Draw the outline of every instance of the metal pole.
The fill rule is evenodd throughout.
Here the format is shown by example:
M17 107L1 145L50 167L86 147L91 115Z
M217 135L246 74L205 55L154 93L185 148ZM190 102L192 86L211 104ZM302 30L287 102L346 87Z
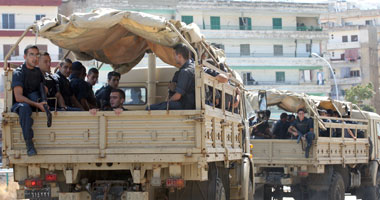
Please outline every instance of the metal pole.
M328 66L330 70L330 71L332 74L334 80L336 95L336 100L339 100L339 95L338 88L335 75L333 70L329 62L324 58L320 56L316 53L312 53L312 55L319 58L325 62L325 64L326 62Z

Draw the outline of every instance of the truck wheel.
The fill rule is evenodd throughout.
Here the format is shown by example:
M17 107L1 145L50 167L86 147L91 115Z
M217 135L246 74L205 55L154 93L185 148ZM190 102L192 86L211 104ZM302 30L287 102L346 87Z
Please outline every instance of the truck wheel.
M380 174L378 171L376 179L376 186L362 186L357 189L357 197L362 199L363 200L380 200Z
M342 177L339 172L334 172L331 183L328 195L329 195L329 200L344 200L345 196L345 188L344 181Z
M253 184L251 179L250 178L249 183L248 196L248 200L254 200L254 199Z
M218 200L226 200L226 195L222 180L218 177L216 180L216 188L215 199Z

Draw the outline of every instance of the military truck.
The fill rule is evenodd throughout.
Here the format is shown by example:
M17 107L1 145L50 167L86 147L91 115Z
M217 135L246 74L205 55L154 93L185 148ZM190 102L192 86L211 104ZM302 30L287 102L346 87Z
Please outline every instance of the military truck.
M51 128L46 127L46 117L44 112L33 112L34 143L38 154L32 157L27 156L24 142L17 114L10 111L13 99L11 85L13 68L5 64L5 102L2 125L3 135L3 168L14 168L14 179L21 186L17 191L17 198L25 199L145 199L252 199L254 190L252 160L250 154L250 145L245 108L245 98L241 98L238 107L230 110L223 106L217 108L215 93L219 90L221 105L225 105L227 96L236 97L238 87L242 96L247 95L240 78L224 64L225 58L222 51L211 46L206 41L195 24L187 25L178 21L169 21L160 17L138 12L132 12L107 9L100 9L87 13L75 13L69 17L59 16L55 19L43 19L27 29L24 35L30 30L72 53L80 60L95 60L112 65L113 69L123 74L119 85L127 94L127 100L131 97L132 91L139 91L139 97L142 103L130 104L126 101L125 107L129 111L124 111L119 115L112 111L98 111L94 116L86 111L69 112L65 111L54 111ZM168 92L167 86L179 65L175 62L173 46L182 42L192 50L195 66L195 84L196 108L192 110L144 110L151 105L165 100ZM232 73L228 83L219 83L216 78L205 73L201 67L207 67L227 76ZM175 67L155 67L155 56ZM213 91L213 102L212 106L205 103L206 90ZM149 58L148 67L132 68L145 57ZM223 63L228 72L219 68ZM213 61L200 63L205 58Z
M297 143L297 139L251 139L252 151L255 167L256 199L281 199L285 197L292 197L296 199L314 199L343 200L346 193L351 193L361 199L379 199L380 173L378 172L380 143L380 116L375 113L362 111L355 105L348 102L334 100L326 97L316 97L284 91L268 90L252 94L249 99L256 102L254 109L258 112L276 107L285 112L296 113L298 109L303 108L313 120L315 137L310 151L309 158L305 158L305 153L302 142ZM318 109L337 111L340 117L323 117L318 114ZM350 129L357 139L349 137L345 133ZM319 132L327 130L328 136L323 137Z

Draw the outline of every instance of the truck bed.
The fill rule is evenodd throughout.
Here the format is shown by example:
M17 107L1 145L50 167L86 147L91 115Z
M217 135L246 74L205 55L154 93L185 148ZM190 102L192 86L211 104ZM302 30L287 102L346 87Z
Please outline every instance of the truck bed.
M237 123L223 124L226 119L219 117L218 111L214 110L209 115L201 114L205 111L193 110L179 110L177 111L126 111L118 116L112 111L100 111L94 116L87 112L53 112L53 127L47 128L45 112L33 113L34 125L34 142L38 155L31 157L26 156L26 150L21 128L18 119L18 115L14 113L4 113L3 129L5 134L4 149L3 154L8 158L10 163L69 163L120 162L125 163L180 162L191 163L200 162L200 157L206 162L218 160L239 160L242 154L241 146L242 136L239 130L239 118L228 117L230 121Z
M302 148L301 141L298 145L296 140L284 139L252 139L250 144L253 144L252 154L255 165L264 167L265 166L269 166L300 165L312 165L335 164L344 164L367 163L369 158L369 149L368 138L358 138L356 141L351 138L336 138L320 137L316 140L314 140L310 153L309 158L305 158L305 152Z

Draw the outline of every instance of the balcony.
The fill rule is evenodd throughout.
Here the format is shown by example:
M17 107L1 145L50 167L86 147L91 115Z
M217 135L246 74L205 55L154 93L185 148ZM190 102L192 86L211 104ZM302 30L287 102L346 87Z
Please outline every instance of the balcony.
M198 25L201 29L206 30L242 30L246 31L255 30L267 31L269 30L288 31L320 31L324 30L320 27L306 26L299 27L293 26L248 26L230 25Z
M315 83L305 84L298 83L294 82L290 82L290 84L285 84L288 82L261 82L266 84L252 85L245 85L246 89L251 90L266 90L270 89L287 90L292 91L297 93L318 94L327 96L328 94L331 90L331 86L329 85L316 85Z
M311 54L309 53L296 53L298 54L292 53L285 53L278 55L277 55L273 53L251 53L248 55L249 54L233 53L226 53L226 57L229 58L244 57L248 57L265 58L270 58L277 57L282 58L280 57L293 58L298 58L296 57L302 58L306 58L311 57Z
M360 84L362 82L362 78L360 77L348 77L346 78L337 78L336 80L338 85L349 85Z
M328 33L324 31L297 31L295 26L292 28L274 29L271 27L266 27L254 29L254 26L252 30L239 30L239 28L221 29L213 30L207 29L201 30L202 34L204 34L207 39L227 39L225 38L232 39L270 39L277 38L283 40L286 38L288 40L302 39L307 40L313 39L314 40L328 40Z
M360 48L360 43L358 42L343 42L341 43L328 43L327 46L327 50L344 49L351 49Z
M269 69L273 66L280 66L283 68L295 68L300 69L298 68L309 69L314 69L318 68L319 69L326 65L323 60L313 57L258 57L254 57L242 56L232 57L227 55L226 63L233 68L237 70L254 69Z

